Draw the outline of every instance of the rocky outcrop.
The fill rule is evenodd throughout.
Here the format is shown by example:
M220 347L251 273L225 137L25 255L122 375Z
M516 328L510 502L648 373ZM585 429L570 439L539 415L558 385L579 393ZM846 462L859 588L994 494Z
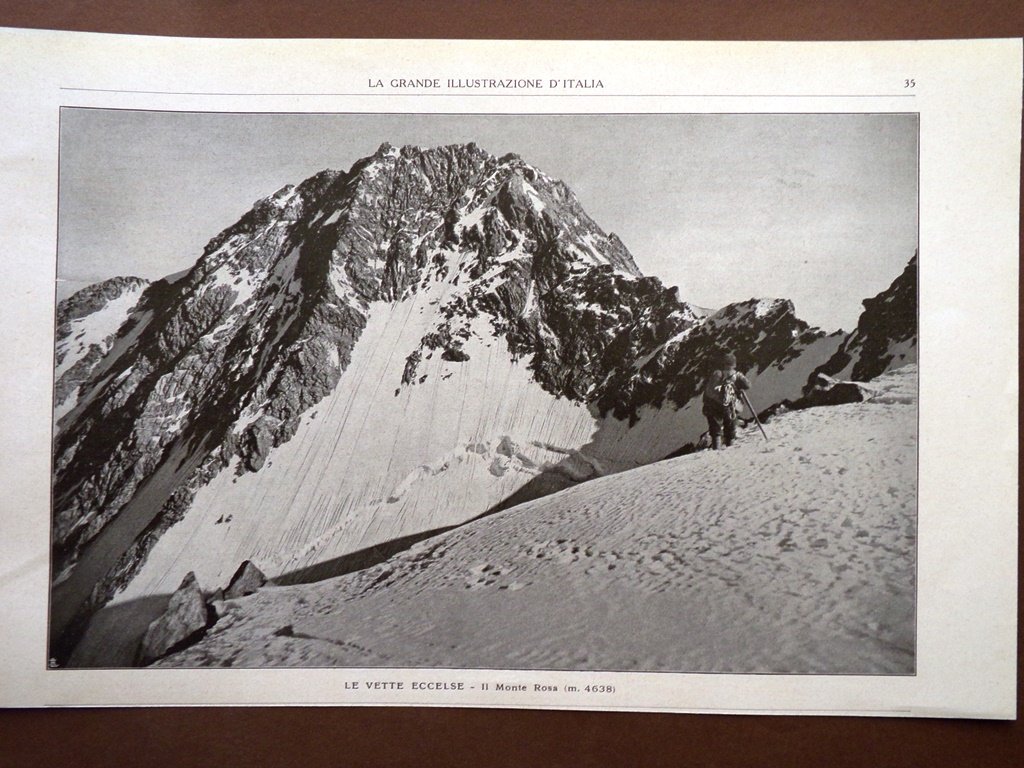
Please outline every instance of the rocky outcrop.
M813 373L803 396L795 399L787 399L769 406L758 414L760 420L765 423L784 413L810 408L842 405L867 401L876 395L874 390L861 382L851 381L840 381L821 373Z
M819 372L813 378L809 389L803 398L797 401L800 407L811 407L837 405L862 402L868 399L873 394L871 389L856 381L839 381Z
M268 583L265 575L252 562L247 560L241 564L231 579L223 594L223 599L234 599L252 594Z
M138 657L141 664L146 665L174 651L179 650L198 640L210 624L208 609L201 590L194 574L190 572L173 595L164 614L149 625L140 645Z
M733 350L737 359L737 369L751 376L782 372L815 345L832 352L839 343L838 337L812 327L798 318L790 300L750 300L728 305L710 316L693 323L657 346L633 366L617 369L605 385L599 403L603 411L609 411L619 418L635 419L642 406L660 407L667 402L680 407L698 397L719 349Z
M916 252L900 276L884 291L872 298L863 300L864 310L859 319L857 329L846 338L840 348L830 360L815 371L832 377L868 381L891 369L917 361L917 286L918 288Z

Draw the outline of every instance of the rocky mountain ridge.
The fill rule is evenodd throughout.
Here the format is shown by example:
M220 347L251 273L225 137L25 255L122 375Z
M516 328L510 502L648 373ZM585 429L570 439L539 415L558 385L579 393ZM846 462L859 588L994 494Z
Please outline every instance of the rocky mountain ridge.
M859 318L857 327L846 339L830 360L814 372L834 377L868 381L898 366L917 362L918 256L916 252L901 274L881 293L863 301L864 310Z
M55 422L59 420L76 405L81 385L88 380L94 368L109 351L118 332L136 305L142 292L148 285L148 281L134 277L116 277L87 287L58 303L56 312L54 396Z

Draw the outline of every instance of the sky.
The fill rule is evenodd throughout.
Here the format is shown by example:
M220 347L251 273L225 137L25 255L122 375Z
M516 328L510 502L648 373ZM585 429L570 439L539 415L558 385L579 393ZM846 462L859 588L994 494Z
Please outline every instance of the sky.
M149 112L64 108L61 119L58 279L61 298L84 283L123 274L155 279L193 265L207 242L248 210L255 201L326 168L346 170L385 141L426 147L473 141L497 157L512 151L545 173L566 182L598 225L621 236L642 271L678 288L681 299L709 309L755 297L790 298L800 318L828 330L855 327L862 300L887 288L917 249L918 167L918 117L911 114L630 114L626 115L250 114Z

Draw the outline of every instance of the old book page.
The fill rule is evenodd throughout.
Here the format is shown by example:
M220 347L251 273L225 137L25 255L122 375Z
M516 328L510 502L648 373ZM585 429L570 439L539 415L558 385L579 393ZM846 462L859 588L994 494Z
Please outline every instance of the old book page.
M11 706L146 704L366 704L1009 718L1015 717L1018 244L1021 48L1020 40L865 43L626 43L194 40L3 30L3 157L4 317L13 330L3 351L0 603L4 649L0 703Z

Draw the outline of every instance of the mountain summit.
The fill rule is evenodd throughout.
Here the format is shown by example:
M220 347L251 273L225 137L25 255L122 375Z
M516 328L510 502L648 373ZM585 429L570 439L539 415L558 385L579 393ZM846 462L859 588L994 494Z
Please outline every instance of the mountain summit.
M326 170L266 198L210 241L192 269L149 284L133 279L109 281L61 302L55 399L53 655L65 659L96 609L109 602L171 593L189 571L204 585L225 583L240 563L251 559L272 579L331 572L381 544L450 526L593 477L632 468L664 456L704 431L698 396L708 358L719 345L735 348L762 407L798 396L811 371L829 361L843 340L800 322L788 300L751 299L707 314L639 270L625 245L591 219L568 187L511 154L498 158L471 144L426 149L385 145L344 172Z

